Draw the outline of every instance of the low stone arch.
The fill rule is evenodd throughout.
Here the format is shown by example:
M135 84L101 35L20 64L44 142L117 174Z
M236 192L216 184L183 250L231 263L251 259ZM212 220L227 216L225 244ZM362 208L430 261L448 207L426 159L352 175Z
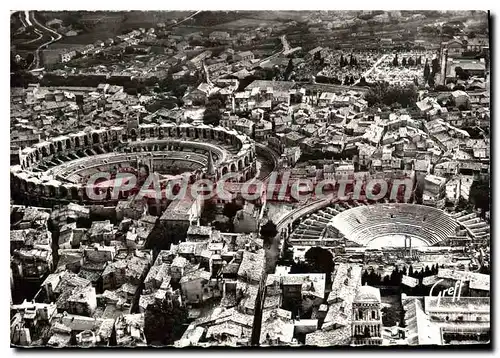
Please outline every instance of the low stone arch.
M245 156L244 159L244 164L246 168L249 164L249 160L248 156Z
M89 146L89 139L88 135L86 135L82 138L84 138L84 146Z
M66 198L68 195L68 191L66 187L62 185L59 187L60 197L62 198Z
M146 137L145 129L144 128L140 128L140 130L139 131L141 140L144 140Z
M239 160L238 161L238 169L240 172L243 168L243 163L241 159Z
M75 137L75 147L78 148L81 146L80 138L79 137Z
M57 144L57 151L59 152L63 152L63 148L62 141L58 141Z
M158 138L161 139L164 137L164 130L161 126L158 130Z
M232 163L230 167L231 172L235 172L238 170L236 170L237 168L235 164L236 163Z
M155 136L155 127L151 127L149 131L149 136L150 138L154 138Z
M78 188L73 186L73 187L70 188L70 193L72 201L73 200L77 200L79 199L79 195Z
M68 138L67 140L66 138L66 142L65 145L66 143L66 148L67 150L72 148L71 140Z
M49 152L46 146L45 146L43 147L42 148L42 157L47 157L49 156Z
M50 152L50 154L54 154L56 153L56 149L54 144L52 143L51 142L49 146Z
M224 175L228 173L228 169L225 165L222 169L222 175Z

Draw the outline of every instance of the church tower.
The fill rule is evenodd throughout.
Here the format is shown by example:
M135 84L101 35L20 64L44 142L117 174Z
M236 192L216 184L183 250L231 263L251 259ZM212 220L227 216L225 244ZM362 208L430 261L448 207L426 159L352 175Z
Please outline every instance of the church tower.
M381 312L381 300L380 289L366 285L360 287L356 296L353 302L352 311L352 332L351 336L353 345L382 345L382 334L383 330Z

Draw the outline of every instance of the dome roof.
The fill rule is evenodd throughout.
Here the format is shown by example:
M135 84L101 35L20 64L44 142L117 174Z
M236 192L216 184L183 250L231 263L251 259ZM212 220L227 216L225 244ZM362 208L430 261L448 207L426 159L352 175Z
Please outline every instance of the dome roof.
M366 285L364 286L360 286L360 287L354 301L355 302L377 303L381 303L381 299L380 290L377 288Z

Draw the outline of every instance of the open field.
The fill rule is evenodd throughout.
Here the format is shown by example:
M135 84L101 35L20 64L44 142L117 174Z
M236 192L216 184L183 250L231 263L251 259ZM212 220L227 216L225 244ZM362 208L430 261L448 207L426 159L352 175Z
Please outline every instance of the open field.
M76 28L84 30L78 36L64 37L60 40L61 44L83 45L93 43L98 40L104 40L141 27L146 28L150 28L156 26L156 24L186 17L193 13L192 11L150 11L152 12L130 11L103 12L101 11L80 11L76 12L61 11L57 12L37 12L41 22L43 23L49 19L59 18L65 23L76 24Z
M222 24L213 27L214 31L216 29L222 30L223 29L230 31L231 30L238 30L244 28L250 28L267 27L281 24L281 22L272 20L262 19L246 18L241 19Z

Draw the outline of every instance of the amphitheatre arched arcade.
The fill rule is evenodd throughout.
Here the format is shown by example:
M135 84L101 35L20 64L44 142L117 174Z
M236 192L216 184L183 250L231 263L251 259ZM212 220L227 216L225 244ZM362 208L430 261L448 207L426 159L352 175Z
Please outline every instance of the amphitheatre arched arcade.
M229 173L234 173L233 181L244 182L255 177L257 171L255 145L249 137L236 131L221 127L189 124L144 124L131 128L119 127L103 128L61 136L23 149L20 154L20 165L11 166L11 186L13 198L28 199L38 205L51 205L58 202L71 202L90 203L85 190L86 180L94 173L134 166L138 161L153 165L153 170L167 174L175 167L177 171L200 172L202 177L206 175L208 160L211 155L213 161L216 180Z

